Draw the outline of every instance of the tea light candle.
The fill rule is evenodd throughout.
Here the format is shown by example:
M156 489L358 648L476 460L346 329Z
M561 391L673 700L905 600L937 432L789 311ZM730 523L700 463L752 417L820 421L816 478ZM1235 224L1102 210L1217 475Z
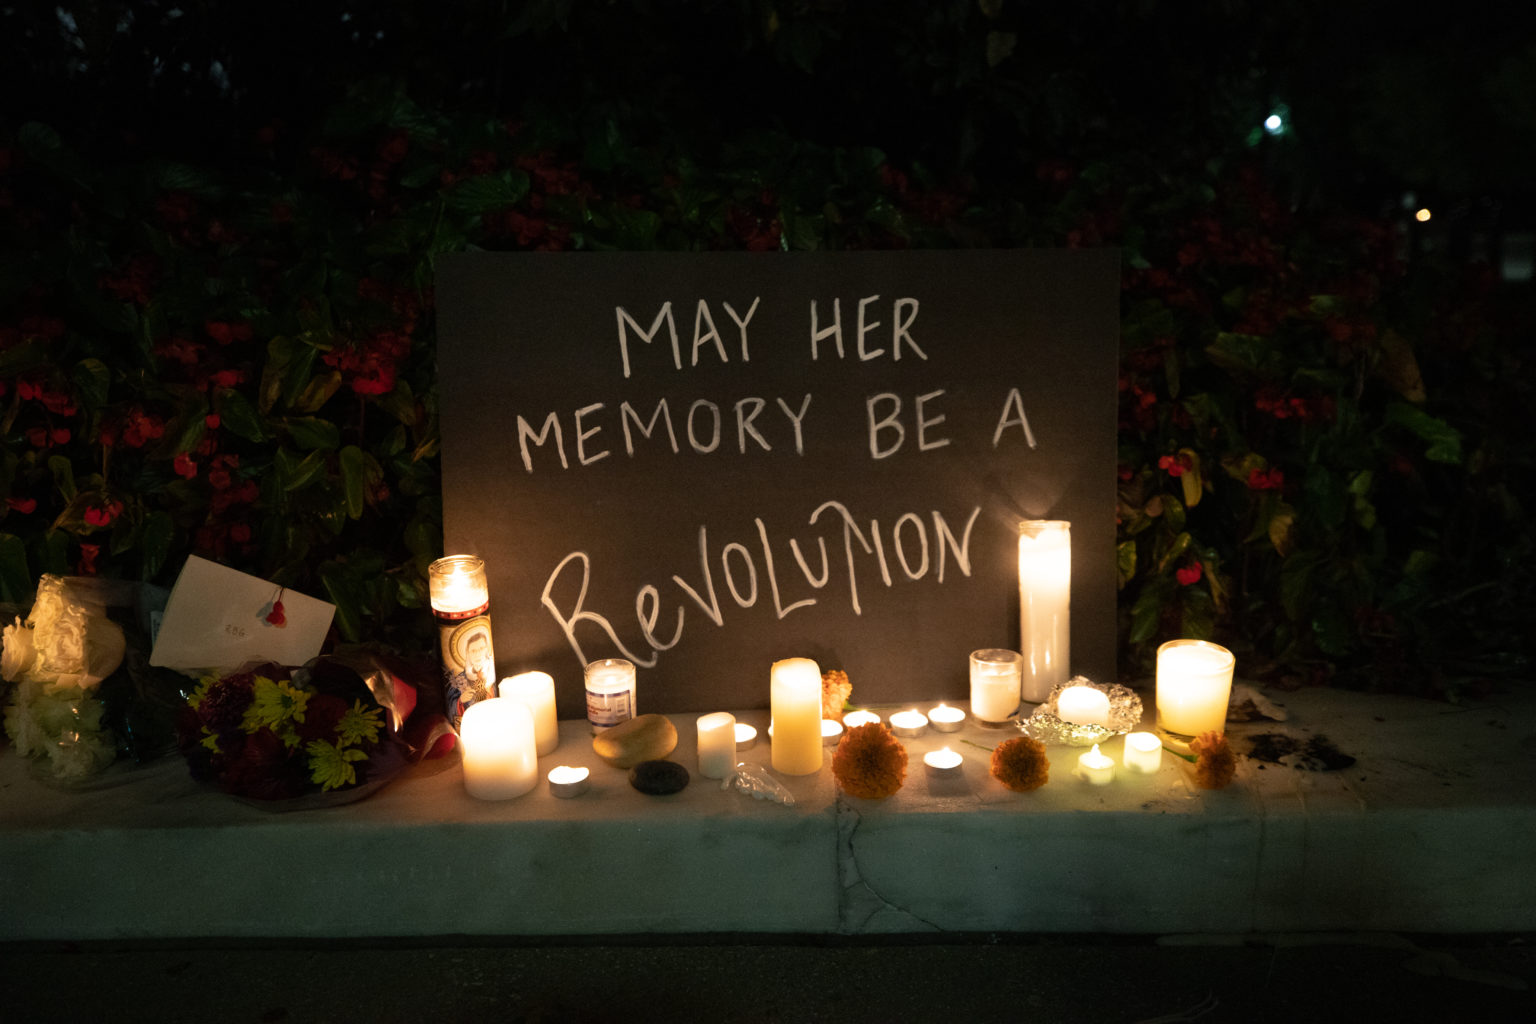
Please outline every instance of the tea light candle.
M1062 721L1080 725L1108 726L1110 705L1107 694L1093 687L1078 685L1065 688L1058 697L1057 714Z
M1070 524L1064 521L1046 520L1026 520L1019 523L1020 649L1022 653L1022 699L1034 703L1046 701L1053 687L1069 679L1070 601L1071 566Z
M498 688L498 695L504 698L520 701L528 705L533 714L538 756L550 755L557 747L559 742L559 731L553 678L543 671L530 671L503 679Z
M914 709L895 713L890 716L889 722L892 730L896 736L910 738L922 735L927 730L928 718Z
M771 719L774 730L771 758L773 770L789 775L810 775L821 768L823 757L821 726L821 672L816 662L806 658L793 658L774 662L771 668Z
M935 730L942 732L953 732L959 730L962 726L966 716L962 709L949 706L941 703L928 712L929 722Z
M555 797L565 799L576 797L587 791L590 783L590 772L588 768L561 765L551 769L547 776L550 793Z
M867 724L878 724L881 720L881 716L875 712L861 709L844 714L843 724L846 729L850 729Z
M756 745L758 730L750 724L737 722L734 727L735 748L738 752L750 749Z
M1160 768L1162 749L1161 741L1155 734L1148 732L1132 732L1125 737L1123 762L1127 769L1143 774L1155 774Z
M839 722L833 719L823 719L821 723L822 736L824 745L835 746L839 743L844 732L844 726Z
M480 701L465 710L460 726L465 786L470 795L482 800L502 800L517 797L529 791L537 782L537 754L532 711L523 703L497 697Z
M697 747L699 772L704 778L717 779L725 778L733 769L735 762L735 720L733 715L724 712L701 715L697 720Z
M1197 640L1183 639L1166 642L1158 648L1156 675L1156 702L1159 725L1169 732L1184 736L1195 736L1208 731L1224 732L1235 662L1232 652L1215 644Z
M983 649L972 652L969 658L969 672L971 712L980 721L986 723L1001 723L1007 721L1017 710L1020 702L1021 672L1020 655L1014 651L1002 649Z
M926 774L931 777L946 777L960 774L963 762L962 756L948 747L926 753L923 758Z
M593 734L636 717L636 672L634 664L624 659L611 658L590 662L585 669L585 683L587 715Z
M1096 786L1108 785L1114 778L1114 760L1100 752L1096 743L1091 750L1080 755L1076 774Z

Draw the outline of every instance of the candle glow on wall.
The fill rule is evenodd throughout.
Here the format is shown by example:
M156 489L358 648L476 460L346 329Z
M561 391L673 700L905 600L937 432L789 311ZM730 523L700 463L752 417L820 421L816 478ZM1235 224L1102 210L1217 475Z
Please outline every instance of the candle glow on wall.
M446 705L450 722L457 728L466 709L477 702L491 698L495 694L496 678L489 607L488 583L484 560L472 555L452 555L433 561L428 570L430 603L437 626Z
M1019 525L1020 636L1022 659L1021 695L1023 700L1038 703L1047 699L1053 686L1069 679L1071 560L1070 523L1058 520L1023 520Z

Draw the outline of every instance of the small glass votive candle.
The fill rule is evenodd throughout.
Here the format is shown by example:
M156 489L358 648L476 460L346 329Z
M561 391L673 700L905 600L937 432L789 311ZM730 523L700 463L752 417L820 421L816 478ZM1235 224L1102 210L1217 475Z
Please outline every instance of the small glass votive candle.
M1236 658L1226 648L1201 640L1181 639L1167 642L1158 648L1156 668L1156 703L1159 726L1170 733L1190 737L1209 731L1224 732Z
M585 687L588 718L593 734L636 717L636 670L633 663L624 659L610 658L591 662L585 667Z
M969 659L971 714L982 724L996 725L1004 723L1017 711L1020 703L1021 658L1018 652L1004 649L980 649L972 652Z

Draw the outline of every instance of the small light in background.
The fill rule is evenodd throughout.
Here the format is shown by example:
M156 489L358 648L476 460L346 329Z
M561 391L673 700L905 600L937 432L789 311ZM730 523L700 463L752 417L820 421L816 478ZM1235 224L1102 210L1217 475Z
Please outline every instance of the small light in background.
M1278 135L1282 133L1284 129L1284 119L1278 114L1271 114L1264 120L1264 127L1267 132L1272 135Z
M1415 219L1420 223L1424 223L1431 220L1432 214L1429 208L1425 207L1417 210L1414 215Z

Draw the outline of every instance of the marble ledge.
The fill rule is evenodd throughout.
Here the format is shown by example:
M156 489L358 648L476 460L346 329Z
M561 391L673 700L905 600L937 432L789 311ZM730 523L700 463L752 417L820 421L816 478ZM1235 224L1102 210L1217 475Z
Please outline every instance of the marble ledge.
M673 756L695 775L683 793L656 799L638 793L593 754L585 721L562 721L561 746L539 763L590 766L592 789L573 800L555 799L543 784L515 801L481 802L467 796L455 758L418 766L365 800L340 807L277 813L235 801L192 783L179 759L116 769L92 789L65 793L41 784L9 750L0 760L0 939L335 938L734 932L844 934L980 931L1130 933L1373 930L1477 932L1536 930L1536 882L1526 854L1536 840L1536 695L1516 692L1476 707L1321 690L1275 696L1289 721L1232 725L1232 736L1279 729L1301 737L1324 734L1357 761L1344 771L1312 772L1244 759L1232 787L1198 790L1186 763L1165 754L1160 772L1094 787L1071 774L1080 749L1052 747L1050 784L1030 794L1012 794L987 774L988 748L1016 733L978 729L910 738L907 783L887 801L865 801L838 793L828 765L811 777L779 777L797 799L789 806L751 799L697 775L691 715L674 715L681 741ZM921 755L942 745L964 755L960 778L929 778ZM766 737L741 759L770 762ZM764 729L766 711L737 716ZM1121 740L1104 747L1119 763Z

